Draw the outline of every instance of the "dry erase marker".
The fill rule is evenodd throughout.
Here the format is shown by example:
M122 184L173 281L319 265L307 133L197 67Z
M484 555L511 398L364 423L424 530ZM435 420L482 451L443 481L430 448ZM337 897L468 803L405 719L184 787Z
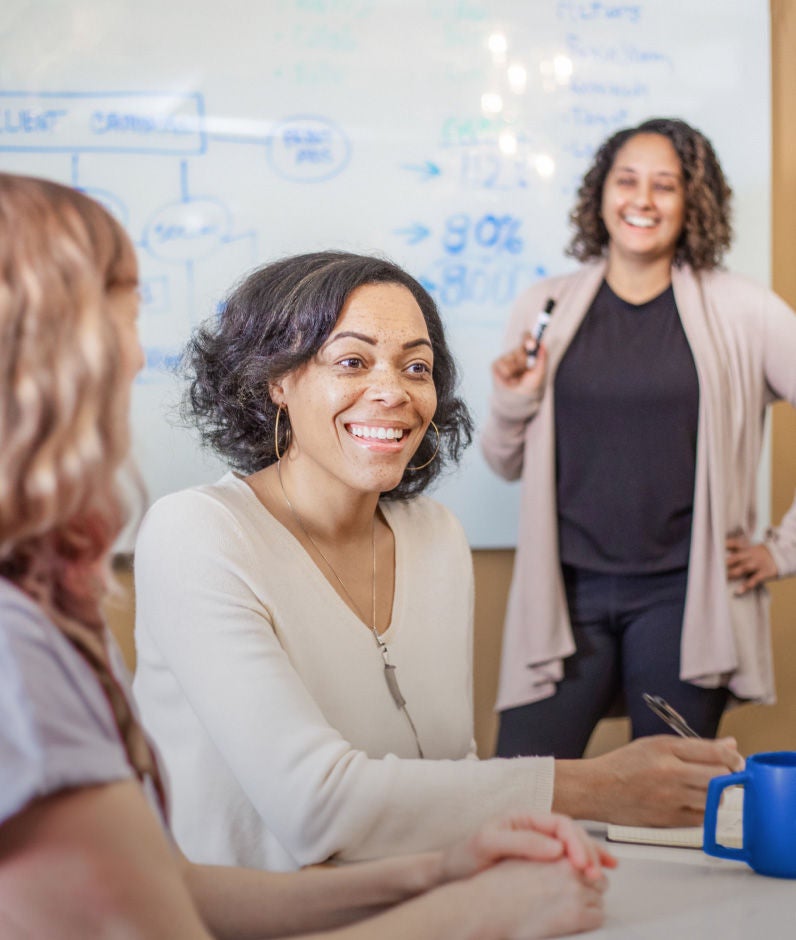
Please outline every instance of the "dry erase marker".
M536 345L532 351L526 351L526 369L533 369L536 363L537 353L539 345L550 320L556 302L553 298L549 298L546 303L544 309L539 313L534 330L532 335Z

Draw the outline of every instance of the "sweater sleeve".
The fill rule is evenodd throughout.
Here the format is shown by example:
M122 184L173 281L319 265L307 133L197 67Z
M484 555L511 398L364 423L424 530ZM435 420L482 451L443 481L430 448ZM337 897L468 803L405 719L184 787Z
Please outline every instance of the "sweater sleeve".
M480 438L481 449L487 463L498 476L510 481L519 479L522 473L526 425L537 413L543 394L544 387L537 393L532 394L499 385L493 381L493 387L488 414ZM530 328L529 311L535 309L535 298L544 296L535 286L519 297L512 310L503 345L504 352L511 350L520 344L524 332Z
M249 546L226 508L189 491L161 501L148 513L136 549L137 631L148 633L197 718L265 824L300 866L333 858L356 860L441 847L469 834L482 821L502 812L551 808L554 761L543 757L508 760L412 760L389 755L375 760L353 747L329 724L279 642L269 610L256 596L245 574L259 560L247 557ZM169 742L158 741L168 762ZM147 702L140 701L146 719ZM340 673L334 681L347 681Z
M787 401L796 408L796 313L780 298L772 292L767 292L767 301L764 314L764 369L767 383L772 398ZM780 577L796 575L796 497L778 526L770 528L765 537L765 542L773 557Z

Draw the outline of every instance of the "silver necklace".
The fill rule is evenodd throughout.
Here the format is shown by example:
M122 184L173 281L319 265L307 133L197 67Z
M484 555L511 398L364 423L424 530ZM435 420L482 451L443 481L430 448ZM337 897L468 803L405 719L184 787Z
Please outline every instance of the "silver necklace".
M371 537L372 549L372 605L370 629L383 659L386 685L398 709L403 712L412 731L420 759L425 758L416 727L407 708L406 701L401 692L396 675L397 667L390 662L388 647L377 631L376 614L376 559L375 536L376 517L374 512ZM281 461L277 461L277 472L281 490L286 504L298 527L322 559L362 621L367 623L367 618L363 617L361 610L325 554L317 544L288 498L281 474Z

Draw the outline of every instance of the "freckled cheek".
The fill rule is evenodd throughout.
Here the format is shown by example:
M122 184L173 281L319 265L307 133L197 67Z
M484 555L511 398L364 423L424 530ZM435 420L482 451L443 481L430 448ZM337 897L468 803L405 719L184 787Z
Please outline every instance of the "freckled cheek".
M438 402L438 398L435 390L433 388L427 397L424 405L423 412L427 420L430 421L433 417L436 411Z
M350 385L340 383L321 390L309 398L308 405L312 413L319 418L323 417L327 420L335 423L341 420L340 416L355 403L357 396Z

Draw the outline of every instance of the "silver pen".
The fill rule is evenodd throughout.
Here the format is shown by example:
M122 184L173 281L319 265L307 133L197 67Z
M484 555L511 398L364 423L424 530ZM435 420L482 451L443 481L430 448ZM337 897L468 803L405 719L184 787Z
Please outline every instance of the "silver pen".
M643 693L642 697L646 705L671 728L674 732L682 737L697 738L701 737L673 707L660 696Z

